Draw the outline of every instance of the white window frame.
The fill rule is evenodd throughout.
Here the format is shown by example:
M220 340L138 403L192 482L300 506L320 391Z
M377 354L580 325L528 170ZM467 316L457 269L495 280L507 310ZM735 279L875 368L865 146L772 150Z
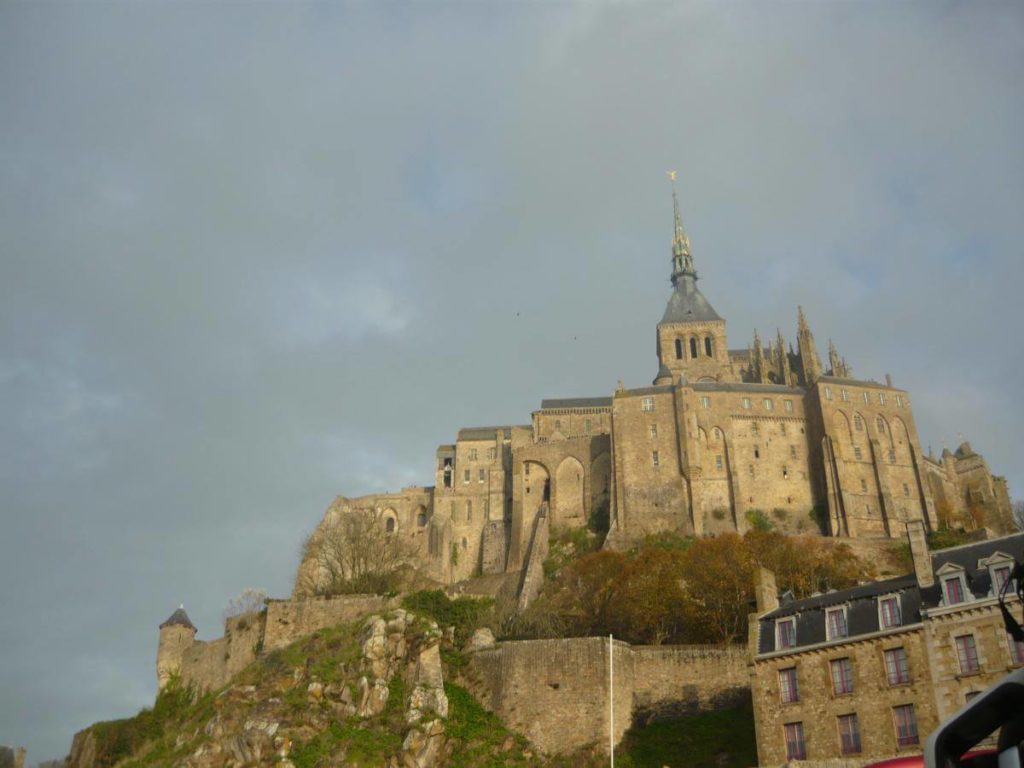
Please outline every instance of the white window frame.
M776 650L784 650L797 647L796 626L796 616L784 617L776 620L775 625L775 638ZM781 628L783 624L792 624L792 645L782 646L782 635Z
M885 405L886 403L886 397L884 392L879 392L878 395L879 404L881 405Z
M830 401L833 400L833 396L831 388L828 386L824 387L825 398Z
M645 397L641 399L641 412L654 412L654 397Z
M700 403L703 409L710 409L710 396L700 396Z
M841 639L849 638L848 610L846 605L829 607L825 609L825 619L826 637L827 641L831 641ZM845 634L838 636L833 636L831 627L830 616L837 612L842 612L843 624Z
M868 392L867 391L863 391L862 393L862 397L864 404L870 404L870 396Z
M743 397L741 402L743 409L747 410L751 410L752 404L750 397Z
M782 402L784 402L784 410L788 413L792 413L794 410L794 405L792 399L786 399Z
M769 398L763 398L763 406L765 410L769 412L773 411L774 405L773 401Z
M784 704L799 703L800 697L798 675L797 666L779 669L778 672L780 695L780 702ZM783 676L789 677L788 673L792 673L790 691L790 697L787 698L785 694L785 688L783 684Z
M877 601L878 621L878 625L880 630L903 626L902 615L902 610L899 595L895 593L879 596ZM896 623L892 624L886 625L884 621L883 603L890 601L895 602Z
M841 388L840 392L841 400L845 402L849 402L849 391L845 388Z
M895 400L895 403L897 407L903 407L903 400L902 396L898 394L894 396Z
M657 438L658 434L657 429L657 424L649 424L649 434L652 439Z

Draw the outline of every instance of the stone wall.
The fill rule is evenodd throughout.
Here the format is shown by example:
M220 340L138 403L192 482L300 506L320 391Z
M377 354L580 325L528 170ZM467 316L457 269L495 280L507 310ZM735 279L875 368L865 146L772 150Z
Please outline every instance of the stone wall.
M634 716L645 720L665 715L672 716L721 708L750 700L750 675L746 649L742 647L692 646L637 646L632 649L634 673Z
M180 674L183 684L193 685L202 690L214 690L226 685L231 678L255 660L264 634L265 613L251 613L229 618L225 622L225 633L223 637L210 641L196 641L182 652Z
M269 600L266 611L227 618L223 637L208 641L195 640L185 647L173 650L180 662L173 671L180 675L182 682L202 690L215 690L224 686L239 672L254 661L260 653L283 647L320 629L358 620L369 614L383 612L398 605L397 599L374 595L347 595L330 598L312 598L304 600ZM162 644L158 652L158 675L167 671L166 644Z
M345 595L329 598L315 598L298 601L286 600L273 600L268 602L266 617L266 628L262 648L267 651L286 646L300 638L323 628L351 622L368 615L385 611L398 605L398 599L375 595Z
M483 532L481 563L481 573L486 574L493 574L504 573L506 569L510 523L503 520L490 520L485 525Z
M473 693L511 728L525 734L536 747L547 753L568 753L593 745L606 750L609 736L609 641L605 638L577 638L502 642L471 654L467 675ZM745 649L696 646L633 647L617 640L614 645L614 737L617 744L636 718L648 719L656 715L716 708L749 697L749 674Z

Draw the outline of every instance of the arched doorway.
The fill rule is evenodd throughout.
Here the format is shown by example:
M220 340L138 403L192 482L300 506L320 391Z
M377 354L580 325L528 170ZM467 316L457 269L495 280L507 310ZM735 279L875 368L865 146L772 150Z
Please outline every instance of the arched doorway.
M554 488L555 508L553 518L554 524L570 524L580 525L584 520L584 468L580 461L574 457L568 456L557 467Z

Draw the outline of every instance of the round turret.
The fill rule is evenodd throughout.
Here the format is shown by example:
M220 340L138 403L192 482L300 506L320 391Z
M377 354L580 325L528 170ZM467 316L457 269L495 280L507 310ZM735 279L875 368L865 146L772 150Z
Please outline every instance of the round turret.
M172 678L180 672L183 654L195 641L196 628L190 620L182 605L178 607L168 619L159 625L160 632L157 659L158 690L162 690Z

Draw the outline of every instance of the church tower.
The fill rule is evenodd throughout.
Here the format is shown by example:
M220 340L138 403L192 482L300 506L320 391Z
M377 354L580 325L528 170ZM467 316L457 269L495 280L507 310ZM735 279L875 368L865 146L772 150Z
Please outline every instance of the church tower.
M673 291L663 316L657 327L657 350L659 361L659 371L654 381L656 385L676 383L683 377L689 382L732 380L732 372L728 353L725 322L712 307L697 287L697 274L695 269L689 240L682 225L675 185L675 172L671 172L674 220L674 234L672 244L672 267L671 280Z
M811 386L823 373L821 362L817 352L814 337L805 318L802 307L798 305L798 349L804 386Z

